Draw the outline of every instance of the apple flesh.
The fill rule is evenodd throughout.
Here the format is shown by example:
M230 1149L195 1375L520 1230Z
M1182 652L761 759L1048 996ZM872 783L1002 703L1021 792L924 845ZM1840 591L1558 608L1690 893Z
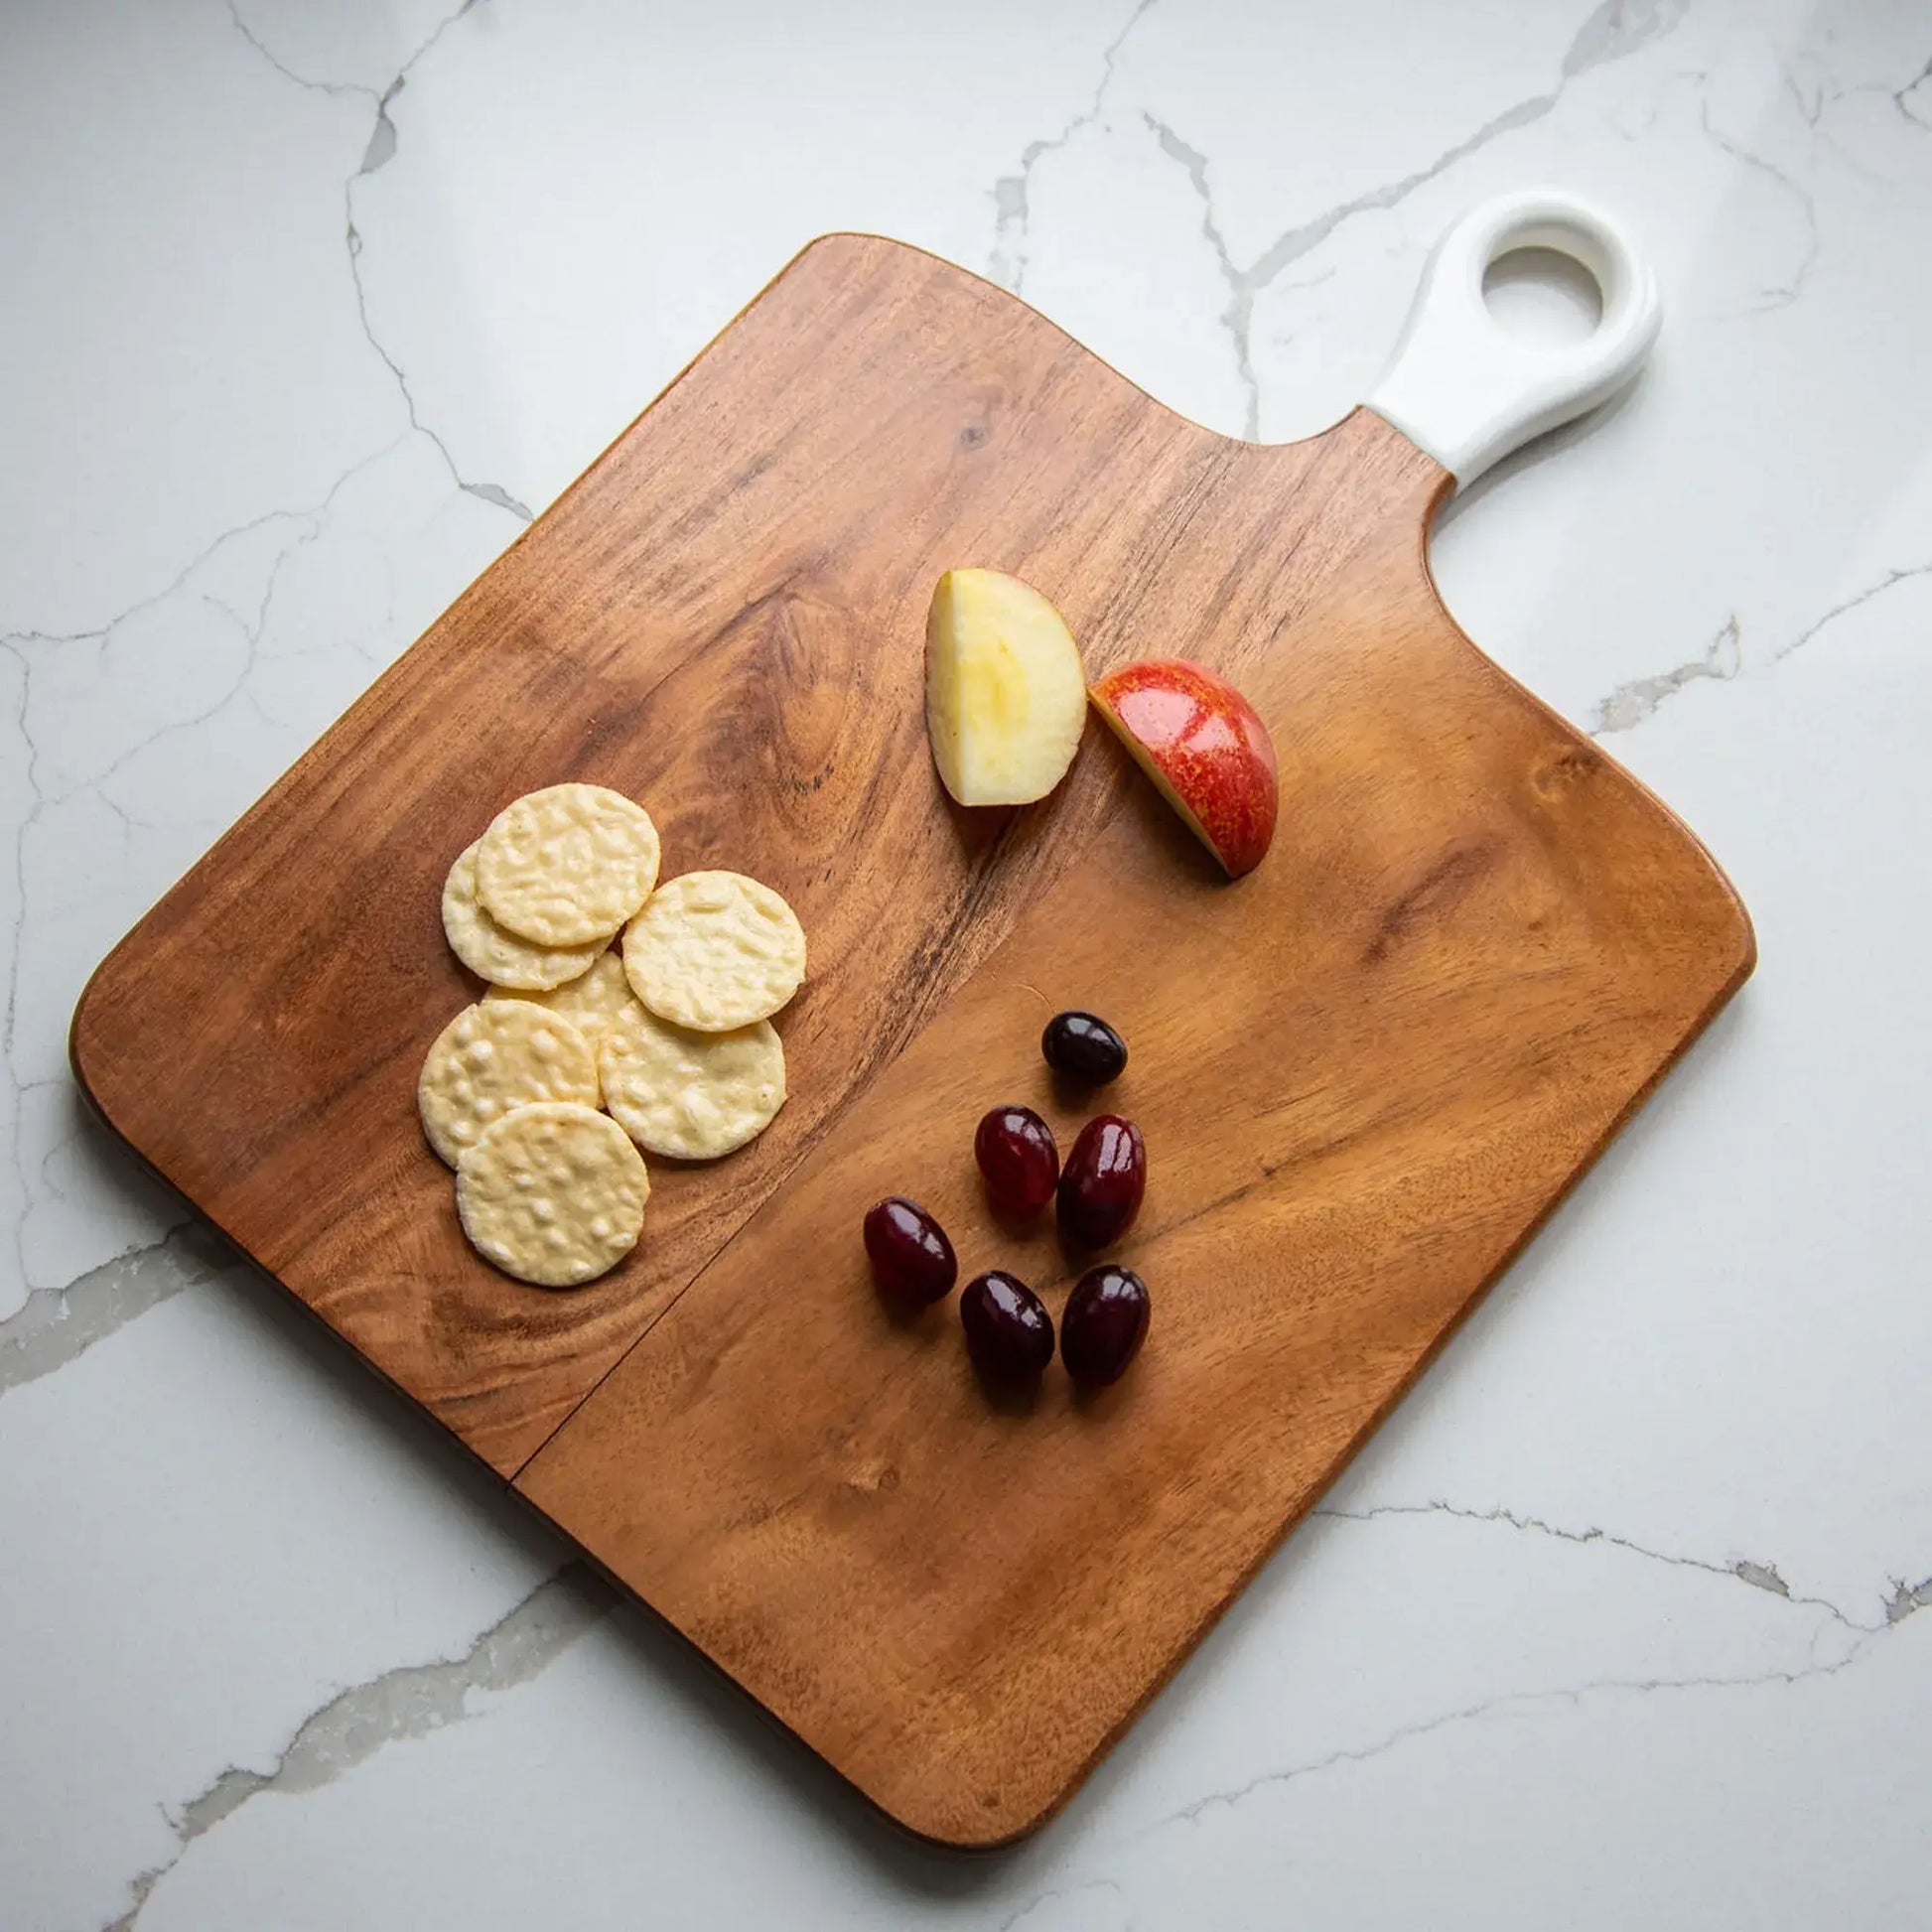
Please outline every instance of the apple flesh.
M1040 592L1002 572L976 568L947 571L935 588L927 621L925 682L926 723L934 760L946 789L963 806L1012 805L1032 802L1050 793L1072 763L1087 713L1085 675L1075 641L1060 614Z
M1093 703L1173 807L1233 879L1254 870L1270 848L1277 818L1279 789L1276 754L1268 730L1249 702L1225 679L1199 665L1176 658L1138 662L1108 673L1092 688Z

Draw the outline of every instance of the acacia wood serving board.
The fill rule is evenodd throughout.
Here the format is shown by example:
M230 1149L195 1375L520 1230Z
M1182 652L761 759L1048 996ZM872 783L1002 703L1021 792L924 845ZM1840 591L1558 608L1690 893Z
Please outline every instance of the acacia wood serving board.
M1035 1827L1107 1749L1753 964L1748 919L1709 856L1656 798L1475 650L1439 604L1424 549L1449 474L1371 412L1292 447L1234 443L1172 415L1013 297L907 246L841 234L806 250L145 918L96 973L73 1021L75 1074L109 1124L219 1228L898 1822L937 1841L987 1847ZM810 936L811 980L782 1018L792 1098L761 1141L714 1166L657 1164L646 1237L626 1265L585 1290L552 1294L505 1281L469 1251L413 1105L424 1049L476 988L444 946L437 907L447 865L509 797L566 777L610 783L651 808L671 872L726 864L781 890ZM1282 763L1281 832L1259 872L1227 885L1097 724L1063 788L1034 809L969 814L947 803L926 756L920 696L923 614L936 576L967 562L1012 570L1052 597L1095 673L1139 655L1190 655L1232 673L1272 728ZM969 1146L986 1107L1019 1097L1070 1134L1081 1110L1049 1085L1036 1046L1044 1019L1074 1004L1102 1011L1131 1041L1132 1065L1107 1102L1143 1124L1152 1166L1145 1210L1121 1251L1152 1285L1152 1337L1124 1383L1080 1401L1055 1367L1031 1404L990 1401L968 1371L952 1306L897 1319L870 1292L858 1235L864 1207L889 1190L922 1197L952 1230L964 1271L1014 1266L1058 1310L1073 1270L1049 1235L1004 1232L982 1207Z

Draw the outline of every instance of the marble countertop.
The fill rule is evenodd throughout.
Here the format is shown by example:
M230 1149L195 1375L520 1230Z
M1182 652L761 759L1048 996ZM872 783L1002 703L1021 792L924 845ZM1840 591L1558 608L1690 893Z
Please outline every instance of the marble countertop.
M1095 0L909 7L304 0L26 1L0 21L0 803L6 993L0 1130L0 1927L27 1928L811 1927L1803 1927L1915 1923L1932 1869L1932 1319L1925 945L1932 936L1932 18L1851 0L1498 0L1487 6ZM1373 379L1439 229L1481 195L1542 180L1581 189L1622 213L1658 260L1667 318L1654 366L1619 405L1508 462L1453 505L1433 551L1448 605L1496 658L1652 783L1713 846L1756 916L1760 971L1063 1817L1015 1854L964 1863L904 1843L688 1660L149 1185L82 1117L65 1067L67 1018L88 970L136 916L805 239L835 226L895 233L1005 281L1173 406L1226 432L1286 440L1334 421Z

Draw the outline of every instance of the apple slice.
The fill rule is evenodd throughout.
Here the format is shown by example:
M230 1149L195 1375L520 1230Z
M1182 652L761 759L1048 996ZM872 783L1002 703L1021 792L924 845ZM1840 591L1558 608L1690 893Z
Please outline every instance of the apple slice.
M936 585L926 624L926 722L934 760L948 792L963 806L1010 805L1033 802L1050 792L1072 763L1086 712L1085 674L1074 639L1060 615L1045 597L1018 579L987 568L948 571Z
M1230 683L1204 667L1181 659L1141 661L1107 673L1091 690L1095 705L1169 802L1232 878L1238 878L1258 866L1272 842L1278 810L1278 765L1270 734L1253 707Z

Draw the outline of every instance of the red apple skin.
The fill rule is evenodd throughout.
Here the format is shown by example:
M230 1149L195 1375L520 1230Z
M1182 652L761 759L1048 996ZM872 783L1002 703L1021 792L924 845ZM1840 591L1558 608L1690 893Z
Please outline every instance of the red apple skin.
M1107 673L1091 688L1094 704L1232 878L1239 878L1257 867L1271 846L1280 798L1277 759L1269 731L1248 701L1221 676L1197 664L1176 658L1137 662Z

